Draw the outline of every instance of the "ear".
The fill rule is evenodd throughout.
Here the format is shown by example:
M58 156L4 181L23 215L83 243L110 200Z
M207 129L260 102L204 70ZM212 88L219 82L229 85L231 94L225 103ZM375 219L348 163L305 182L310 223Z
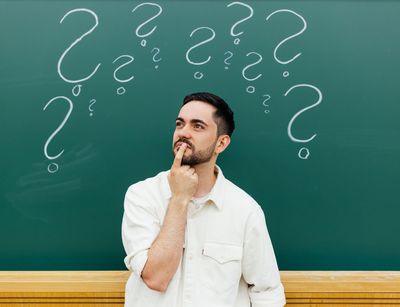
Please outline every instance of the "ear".
M215 152L218 154L221 153L227 148L230 143L231 139L230 139L229 135L222 135L218 137L217 143L215 148Z

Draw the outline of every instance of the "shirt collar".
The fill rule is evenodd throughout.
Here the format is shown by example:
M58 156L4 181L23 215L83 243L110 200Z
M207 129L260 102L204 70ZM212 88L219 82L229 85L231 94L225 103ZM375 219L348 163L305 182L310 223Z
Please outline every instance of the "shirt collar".
M225 178L220 167L216 165L215 166L216 168L218 173L217 175L217 179L211 191L210 191L208 199L212 201L220 211L223 207L223 198L224 192L223 194ZM171 198L171 191L169 185L168 179L168 175L170 171L169 170L164 172L164 175L161 182L161 191L163 195L163 197L167 199Z

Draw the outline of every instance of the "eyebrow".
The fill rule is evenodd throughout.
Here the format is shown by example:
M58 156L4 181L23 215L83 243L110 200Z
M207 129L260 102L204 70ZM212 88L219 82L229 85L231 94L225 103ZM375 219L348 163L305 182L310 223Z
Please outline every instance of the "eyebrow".
M200 123L208 127L207 123L206 123L203 121L199 119L192 119L191 121L190 119L190 123ZM179 117L178 118L177 116L176 121L180 121L185 122L183 118Z

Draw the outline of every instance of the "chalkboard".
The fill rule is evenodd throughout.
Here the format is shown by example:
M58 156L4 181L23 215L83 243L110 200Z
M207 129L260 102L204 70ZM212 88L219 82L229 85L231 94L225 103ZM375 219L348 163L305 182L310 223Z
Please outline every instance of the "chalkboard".
M129 185L169 168L172 160L171 144L176 116L184 95L198 91L210 91L223 97L234 109L237 127L229 148L217 161L225 175L255 198L265 211L280 270L400 270L400 203L399 199L400 177L400 1L169 1L147 2L123 1L0 1L0 102L1 167L0 204L0 270L122 270L125 255L121 241L121 227L124 194Z

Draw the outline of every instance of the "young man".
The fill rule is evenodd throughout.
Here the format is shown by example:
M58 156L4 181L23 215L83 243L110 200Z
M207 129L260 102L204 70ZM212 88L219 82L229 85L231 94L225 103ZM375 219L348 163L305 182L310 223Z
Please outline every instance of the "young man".
M122 225L122 238L127 255L124 261L128 269L133 272L126 285L126 307L254 307L283 306L285 302L284 292L262 209L249 195L224 177L222 171L216 164L217 158L229 145L234 127L233 113L224 100L217 96L209 93L196 93L185 97L176 121L176 125L172 145L174 159L170 170L130 186L126 194L124 206L125 210Z

